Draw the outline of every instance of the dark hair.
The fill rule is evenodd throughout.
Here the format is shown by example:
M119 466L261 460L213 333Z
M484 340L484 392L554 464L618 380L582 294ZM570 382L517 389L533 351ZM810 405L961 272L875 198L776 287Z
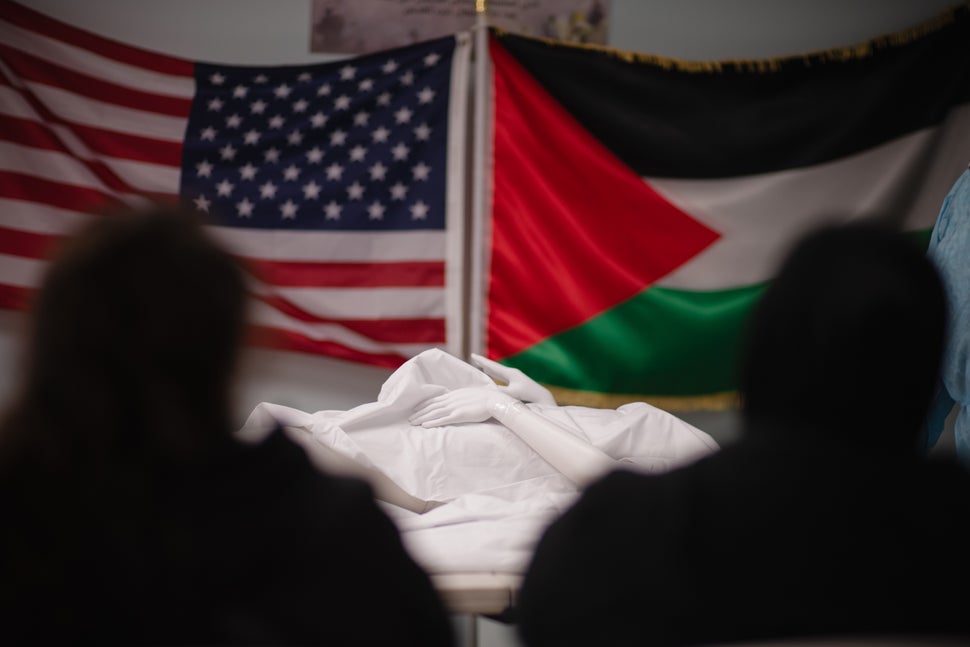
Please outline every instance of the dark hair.
M245 328L245 283L239 267L231 256L210 239L195 217L173 208L155 207L96 216L90 224L66 241L52 261L34 303L22 390L5 421L0 455L6 463L27 460L33 467L54 471L79 469L97 471L107 463L163 460L166 455L192 456L217 438L231 435L230 402L231 380Z
M946 303L939 275L921 247L910 236L882 225L857 223L823 228L806 235L793 249L760 300L751 318L741 373L741 391L744 414L749 423L766 420L803 424L837 433L846 441L857 439L879 446L914 447L938 375L945 335Z

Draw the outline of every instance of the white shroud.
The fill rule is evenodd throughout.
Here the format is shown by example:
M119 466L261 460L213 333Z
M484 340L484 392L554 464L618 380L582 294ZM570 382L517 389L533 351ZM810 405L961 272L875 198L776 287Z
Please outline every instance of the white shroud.
M367 479L397 525L411 554L429 573L484 572L523 573L543 528L576 499L579 489L513 432L494 420L429 428L411 425L407 420L415 407L429 398L457 388L498 385L480 370L440 350L428 350L408 361L388 378L375 401L344 411L327 410L310 413L271 403L259 403L239 433L244 439L256 439L278 424L305 448L322 470ZM643 402L610 409L528 403L525 407L621 462L617 467L646 472L662 472L718 450L712 437L671 414Z

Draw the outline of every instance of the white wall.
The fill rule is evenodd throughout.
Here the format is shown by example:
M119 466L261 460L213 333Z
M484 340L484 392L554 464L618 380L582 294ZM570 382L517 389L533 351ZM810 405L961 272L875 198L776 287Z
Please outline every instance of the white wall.
M610 44L616 47L693 60L776 57L855 43L877 35L904 29L955 4L951 0L684 0L612 0ZM339 57L308 53L310 0L19 0L24 4L64 21L134 45L196 60L242 64L277 64L327 61ZM240 421L261 401L277 402L306 410L345 409L374 400L389 370L291 353L256 350L247 354L237 399L237 410ZM17 378L16 358L20 351L19 330L25 321L21 314L0 310L0 404L9 398ZM734 434L735 422L731 415L700 413L683 416L722 440Z

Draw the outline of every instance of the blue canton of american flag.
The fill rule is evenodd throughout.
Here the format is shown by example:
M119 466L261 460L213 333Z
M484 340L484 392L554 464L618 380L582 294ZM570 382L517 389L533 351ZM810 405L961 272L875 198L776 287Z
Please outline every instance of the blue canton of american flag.
M386 52L331 63L307 66L247 67L195 64L197 86L184 141L180 194L184 204L201 212L212 225L273 229L336 230L441 229L445 227L445 192L450 62L456 39L448 37Z

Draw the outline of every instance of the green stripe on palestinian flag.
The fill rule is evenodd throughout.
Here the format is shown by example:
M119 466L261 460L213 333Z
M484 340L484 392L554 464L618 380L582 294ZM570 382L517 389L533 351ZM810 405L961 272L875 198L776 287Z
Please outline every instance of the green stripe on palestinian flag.
M670 409L723 405L733 401L740 335L748 313L790 245L804 232L828 220L884 218L911 232L927 232L933 226L943 198L970 158L970 4L913 29L848 48L791 58L727 63L689 63L496 33L491 44L494 91L492 202L485 355L514 366L554 389L560 402L610 406L645 399Z

